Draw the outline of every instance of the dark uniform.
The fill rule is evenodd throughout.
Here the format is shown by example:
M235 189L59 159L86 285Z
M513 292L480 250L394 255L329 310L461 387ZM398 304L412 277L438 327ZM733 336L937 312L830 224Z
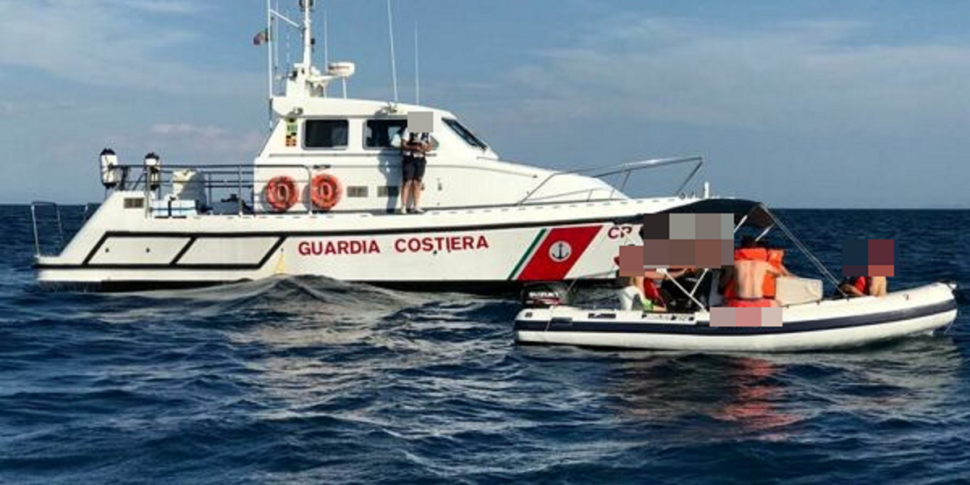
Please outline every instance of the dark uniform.
M402 148L402 157L403 179L405 182L414 180L419 182L422 181L425 173L427 162L425 153L421 151L414 151ZM429 142L430 138L428 133L410 133L408 136L408 143L412 144L425 143Z

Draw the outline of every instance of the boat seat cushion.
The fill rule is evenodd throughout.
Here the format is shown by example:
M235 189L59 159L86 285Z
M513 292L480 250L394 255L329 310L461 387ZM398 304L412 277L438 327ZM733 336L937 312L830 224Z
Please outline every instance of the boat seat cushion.
M816 302L823 298L823 285L821 280L795 277L778 277L776 281L776 299L780 305L792 305Z

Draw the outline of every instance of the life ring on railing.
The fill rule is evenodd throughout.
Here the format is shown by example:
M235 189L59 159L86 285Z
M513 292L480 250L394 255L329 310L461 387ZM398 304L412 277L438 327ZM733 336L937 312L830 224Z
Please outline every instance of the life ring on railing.
M335 176L326 173L317 175L313 178L309 189L311 201L314 207L323 210L329 210L338 204L341 198L342 187L339 181Z
M286 211L294 205L298 198L298 193L296 185L293 179L287 176L278 176L271 179L266 185L264 191L264 197L267 202L275 211L280 212Z

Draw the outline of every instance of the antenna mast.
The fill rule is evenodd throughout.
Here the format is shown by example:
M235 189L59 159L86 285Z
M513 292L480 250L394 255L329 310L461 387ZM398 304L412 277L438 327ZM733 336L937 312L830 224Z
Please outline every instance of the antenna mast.
M414 38L415 60L415 104L418 105L420 104L420 86L419 63L419 53L418 30L417 21L415 24Z
M312 48L313 44L311 11L313 7L314 0L301 0L300 3L304 16L304 24L303 28L304 32L303 39L304 43L303 64L308 70L312 63Z
M393 96L396 104L398 101L398 92L396 68L396 60L394 44L393 24L391 4L391 0L387 0L388 27L389 27L390 52L391 56L391 65L393 88Z
M330 70L329 41L329 34L328 11L324 8L323 15L323 23L324 37L323 41L324 45L324 69ZM342 78L344 98L346 98L346 79ZM328 97L328 92L329 84L324 86L324 97Z
M328 12L325 8L323 12L324 42L324 66L329 69L329 62L330 64L329 55L329 31L328 16Z
M267 46L268 96L268 116L270 129L272 129L273 116L272 101L274 94L274 72L275 70L273 49ZM266 28L269 36L275 36L275 32L272 31L273 19L273 12L271 0L266 0L266 22L267 20ZM270 38L273 43L277 39Z

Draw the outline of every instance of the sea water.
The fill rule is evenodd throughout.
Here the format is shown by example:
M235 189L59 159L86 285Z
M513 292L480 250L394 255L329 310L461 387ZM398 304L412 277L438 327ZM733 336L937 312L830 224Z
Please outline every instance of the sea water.
M396 292L316 278L280 278L200 290L113 294L49 293L37 290L31 265L32 239L28 207L0 207L2 257L0 287L0 482L5 483L667 483L943 483L970 479L970 320L965 291L959 293L961 315L945 335L913 338L852 351L779 355L717 356L677 353L599 351L566 347L520 347L513 344L512 321L519 307L512 301L463 295ZM892 238L897 243L895 289L947 278L970 286L970 211L781 211L781 215L830 268L839 272L844 238ZM807 275L811 266L790 253L789 269ZM586 295L605 303L610 295Z

